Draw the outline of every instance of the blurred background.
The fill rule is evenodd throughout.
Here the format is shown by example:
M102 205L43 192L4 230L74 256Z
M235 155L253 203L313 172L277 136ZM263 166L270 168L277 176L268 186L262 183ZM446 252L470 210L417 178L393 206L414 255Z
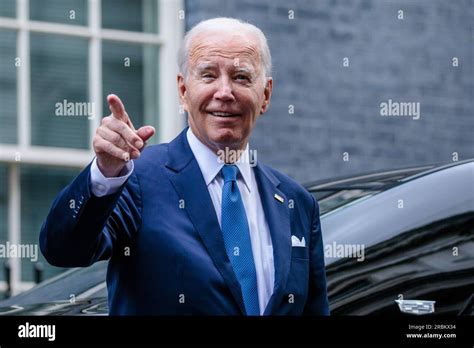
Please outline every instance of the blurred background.
M0 0L0 245L10 243L37 244L39 231L54 198L92 159L91 138L102 117L109 113L105 100L106 94L115 93L121 97L136 127L150 123L159 131L152 142L157 143L172 140L186 124L186 115L179 112L176 84L176 54L185 31L203 19L219 16L237 17L259 26L267 36L273 59L274 90L270 109L259 121L251 139L251 148L258 150L258 159L303 182L364 172L432 163L446 163L474 157L472 134L474 128L472 28L474 9L472 0L443 1L439 0L291 0ZM46 279L66 269L50 267L39 254L38 262L16 258L0 258L0 292L14 294L31 287L38 279ZM389 101L420 103L420 117L381 117L380 104ZM86 103L91 112L58 113L58 103L62 105Z

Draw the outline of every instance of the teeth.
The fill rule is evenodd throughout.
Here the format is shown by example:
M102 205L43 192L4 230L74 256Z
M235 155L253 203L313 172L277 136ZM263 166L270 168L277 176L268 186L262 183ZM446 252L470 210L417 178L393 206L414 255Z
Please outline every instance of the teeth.
M215 116L232 116L233 114L222 112L213 112L211 113Z

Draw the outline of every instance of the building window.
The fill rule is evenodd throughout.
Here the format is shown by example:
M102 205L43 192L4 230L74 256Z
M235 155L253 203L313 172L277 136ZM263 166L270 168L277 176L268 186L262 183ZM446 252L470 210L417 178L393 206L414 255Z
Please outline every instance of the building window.
M102 28L133 31L149 33L158 33L158 15L152 15L158 13L157 2L153 0L136 0L132 1L126 0L102 0ZM130 14L127 16L116 16L113 14L117 12Z
M31 95L31 145L86 149L90 148L89 135L89 120L86 112L81 112L70 114L64 106L70 103L82 103L88 101L88 42L86 38L78 37L69 37L60 35L39 33L30 33L30 73Z
M176 55L184 30L184 21L179 14L184 8L183 0L2 0L0 4L0 136L0 243L38 244L39 231L55 195L91 161L94 155L91 140L102 117L110 114L105 98L107 94L114 93L121 97L136 128L147 124L155 126L157 133L149 143L168 141L182 129L186 119L179 112L175 75L177 71ZM8 260L11 269L12 293L17 293L32 286L34 264L29 260L12 258ZM47 265L41 255L38 260L45 263L44 277L49 277L64 270ZM7 288L2 258L0 267L0 292Z
M29 19L35 21L40 21L86 26L88 25L88 14L87 16L88 7L87 0L34 0L29 2Z

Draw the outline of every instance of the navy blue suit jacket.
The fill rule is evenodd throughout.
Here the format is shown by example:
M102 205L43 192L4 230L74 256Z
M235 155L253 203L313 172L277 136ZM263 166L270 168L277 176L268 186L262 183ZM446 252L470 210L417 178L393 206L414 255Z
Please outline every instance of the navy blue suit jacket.
M109 259L107 278L110 315L244 315L245 311L240 286L225 251L224 243L214 207L200 169L187 141L186 129L170 143L147 147L135 162L135 169L119 192L99 198L92 194L90 188L90 164L71 183L58 194L42 227L40 235L40 248L47 261L55 266L66 267L88 266L97 261ZM270 230L274 253L275 277L274 291L265 310L265 315L329 315L326 286L323 249L318 206L314 198L301 186L286 176L260 163L254 169L265 215ZM292 247L291 235L306 239L306 247ZM76 201L76 209L71 209L70 200ZM283 198L283 203L274 198L275 193Z

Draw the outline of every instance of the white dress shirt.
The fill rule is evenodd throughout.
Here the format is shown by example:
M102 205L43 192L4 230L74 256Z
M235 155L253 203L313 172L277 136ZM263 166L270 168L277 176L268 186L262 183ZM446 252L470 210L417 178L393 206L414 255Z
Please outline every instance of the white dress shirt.
M274 264L272 243L269 228L264 213L254 172L248 161L236 162L240 174L237 178L237 183L245 209L248 222L256 272L260 314L263 314L274 289ZM220 171L224 164L219 162L217 155L213 152L198 139L189 128L186 135L189 145L197 161L206 184L215 209L219 224L221 226L222 191L224 180ZM94 195L99 197L116 192L132 172L134 168L133 161L127 162L125 171L129 170L126 175L115 178L107 178L102 175L94 158L91 168L91 190ZM249 158L248 144L241 158Z

